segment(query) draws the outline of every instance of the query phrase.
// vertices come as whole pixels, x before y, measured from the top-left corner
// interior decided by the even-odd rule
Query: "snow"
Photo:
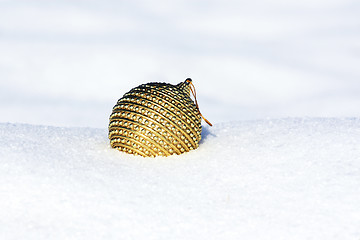
[[[179,0],[166,2],[161,0],[107,1],[58,0],[44,1],[0,0],[0,239],[360,239],[360,61],[359,2],[354,0],[259,1]],[[110,148],[107,133],[108,118],[118,98],[135,86],[152,81],[176,84],[189,77],[193,79],[201,112],[213,123],[213,127],[204,126],[202,142],[197,150],[178,156],[151,158],[134,157]]]
[[[218,124],[211,128],[205,127],[202,142],[197,150],[178,156],[151,158],[135,157],[110,148],[107,137],[107,129],[50,127],[21,124],[1,124],[0,165],[1,194],[0,205],[2,209],[0,231],[2,239],[107,239],[318,239],[355,239],[360,236],[360,196],[359,192],[360,174],[360,119],[287,119],[235,122]]]

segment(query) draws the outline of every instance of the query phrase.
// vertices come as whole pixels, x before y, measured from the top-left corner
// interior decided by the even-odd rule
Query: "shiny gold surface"
[[[180,154],[198,148],[201,137],[201,116],[197,107],[190,97],[189,79],[176,85],[164,83],[150,83],[141,85],[132,89],[121,98],[119,99],[110,116],[109,131],[109,137],[111,146],[121,151],[132,154],[139,155],[146,157],[167,156],[174,154]]]

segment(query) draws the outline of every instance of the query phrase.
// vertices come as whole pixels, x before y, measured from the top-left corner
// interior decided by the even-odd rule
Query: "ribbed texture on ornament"
[[[139,155],[146,157],[167,156],[174,154],[180,154],[198,148],[201,137],[201,116],[196,106],[190,97],[190,91],[189,86],[185,81],[177,85],[173,85],[164,83],[152,83],[144,84],[132,89],[121,98],[114,107],[110,117],[109,130],[109,137],[111,146],[121,151],[132,154]]]

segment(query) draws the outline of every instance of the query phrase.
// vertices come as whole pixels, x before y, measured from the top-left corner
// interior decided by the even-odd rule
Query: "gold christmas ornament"
[[[112,147],[124,152],[145,157],[166,156],[177,154],[181,154],[197,148],[201,137],[201,117],[212,127],[211,123],[203,117],[199,110],[196,98],[196,91],[191,79],[189,78],[184,81],[176,85],[164,83],[150,83],[141,85],[132,89],[121,98],[114,107],[110,116],[109,131],[109,135],[110,143]],[[190,92],[193,94],[195,102],[191,99]]]

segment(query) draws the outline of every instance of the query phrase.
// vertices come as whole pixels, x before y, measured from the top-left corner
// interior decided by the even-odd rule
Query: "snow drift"
[[[360,177],[360,119],[288,119],[232,122],[217,124],[211,128],[203,128],[203,138],[198,149],[182,155],[165,158],[145,158],[132,156],[110,148],[107,136],[107,129],[79,128],[67,128],[5,123],[0,124],[0,220],[0,239],[7,239],[220,239],[357,239],[360,235],[360,195],[359,191]]]

